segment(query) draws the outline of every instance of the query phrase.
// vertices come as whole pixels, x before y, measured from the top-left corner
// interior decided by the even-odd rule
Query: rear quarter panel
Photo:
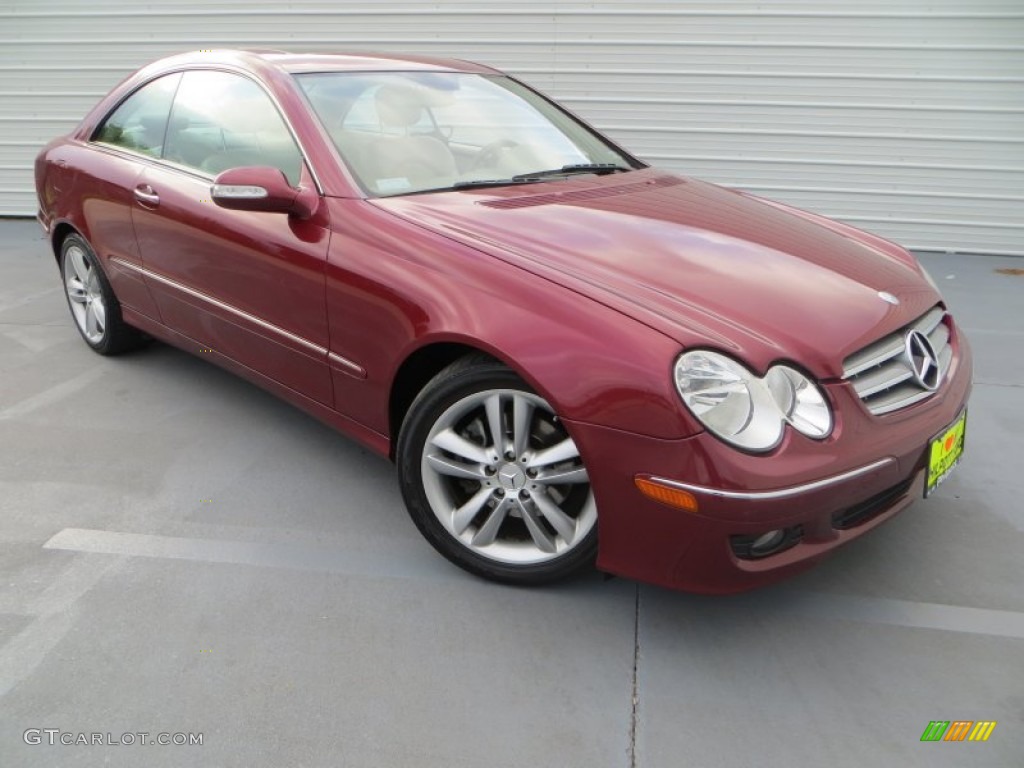
[[[121,303],[153,318],[158,318],[158,312],[148,289],[136,273],[116,266],[111,260],[115,257],[137,264],[141,262],[131,216],[134,200],[132,191],[146,161],[74,139],[64,139],[51,143],[39,156],[36,167],[37,185],[43,220],[52,236],[63,230],[62,225],[68,225],[85,237],[101,261],[101,265]],[[54,241],[53,246],[59,249],[59,242]]]

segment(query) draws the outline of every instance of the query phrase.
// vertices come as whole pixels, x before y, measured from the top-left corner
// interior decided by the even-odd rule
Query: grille
[[[855,353],[845,360],[843,378],[851,383],[858,395],[872,414],[881,415],[909,406],[934,394],[919,383],[914,374],[907,353],[907,334],[915,330],[927,336],[938,358],[939,384],[943,381],[951,363],[953,351],[950,342],[950,334],[945,312],[938,304],[914,322]]]

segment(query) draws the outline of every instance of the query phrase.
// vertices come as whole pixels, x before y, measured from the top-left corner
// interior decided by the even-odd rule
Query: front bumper
[[[924,494],[928,442],[954,421],[966,405],[971,386],[972,361],[969,348],[961,334],[956,357],[940,390],[928,400],[878,418],[868,413],[849,385],[840,382],[827,387],[835,408],[836,425],[830,438],[815,442],[789,430],[782,444],[769,455],[742,454],[706,432],[681,440],[663,440],[584,423],[566,422],[587,464],[599,511],[598,567],[608,572],[687,591],[714,593],[737,592],[771,583],[809,568],[835,548],[884,523]],[[642,495],[633,481],[638,477],[659,479],[689,492],[697,499],[697,513],[671,507]],[[750,540],[774,528],[799,532],[797,541],[776,554],[752,559],[736,555],[736,541]]]

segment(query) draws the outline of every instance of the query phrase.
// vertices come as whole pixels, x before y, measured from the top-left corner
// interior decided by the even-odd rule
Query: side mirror
[[[219,174],[211,187],[211,198],[216,205],[231,210],[274,212],[291,214],[301,219],[308,219],[316,209],[318,197],[314,189],[299,187],[292,187],[281,170],[267,166],[249,166],[229,169]]]

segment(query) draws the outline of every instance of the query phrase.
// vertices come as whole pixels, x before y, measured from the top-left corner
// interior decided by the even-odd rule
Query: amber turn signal
[[[698,512],[698,503],[696,497],[687,491],[659,483],[648,477],[636,476],[633,481],[642,494],[658,502],[690,512]]]

